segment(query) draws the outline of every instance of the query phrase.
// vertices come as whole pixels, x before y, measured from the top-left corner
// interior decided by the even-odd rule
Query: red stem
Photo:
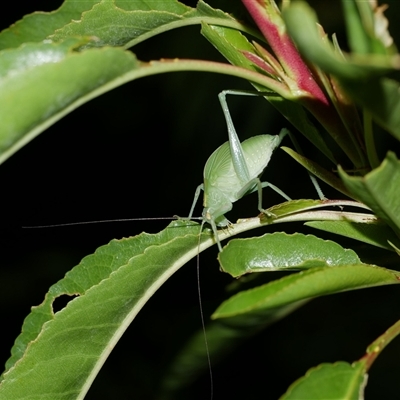
[[[283,20],[281,19],[279,11],[276,6],[268,1],[260,0],[242,0],[249,13],[266,39],[288,76],[294,80],[297,84],[299,89],[304,91],[310,94],[312,98],[322,104],[329,105],[329,101],[325,94],[314,79],[308,67],[304,62],[294,44],[286,32]]]

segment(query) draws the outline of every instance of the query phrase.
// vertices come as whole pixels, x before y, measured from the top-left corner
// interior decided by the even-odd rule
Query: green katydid
[[[226,227],[231,224],[224,215],[232,209],[233,203],[250,193],[258,191],[258,209],[261,213],[266,211],[262,208],[262,188],[270,187],[287,200],[291,200],[287,195],[274,185],[268,182],[261,182],[259,178],[269,162],[273,152],[277,148],[288,131],[287,129],[282,129],[279,135],[262,135],[254,136],[240,143],[229,110],[226,100],[226,94],[237,95],[258,96],[264,94],[252,92],[225,90],[218,95],[226,121],[228,130],[229,140],[216,149],[207,160],[204,169],[204,183],[199,185],[196,190],[194,200],[188,218],[193,220],[193,212],[201,191],[204,190],[204,198],[203,202],[204,208],[202,215],[202,225],[206,222],[210,224],[220,251],[222,250],[217,234],[217,227]],[[63,226],[121,221],[170,219],[169,217],[160,218],[135,218],[94,221],[49,225],[45,227]],[[39,228],[46,226],[35,226]]]
[[[224,214],[231,210],[234,202],[253,192],[258,191],[258,209],[261,213],[266,211],[262,208],[262,188],[270,187],[287,200],[291,200],[287,195],[274,185],[268,182],[261,182],[259,177],[268,164],[274,150],[278,147],[288,130],[282,129],[279,135],[262,135],[254,136],[240,143],[229,110],[226,99],[226,94],[237,95],[257,96],[263,93],[226,90],[218,95],[227,124],[229,140],[216,149],[207,160],[204,169],[204,182],[197,187],[188,219],[192,219],[195,206],[202,190],[204,194],[202,219],[202,225],[206,222],[210,224],[220,251],[222,249],[217,233],[217,227],[226,227],[230,225]],[[109,220],[60,224],[63,226],[68,225],[120,221],[170,219],[168,218],[131,218],[122,220]],[[50,225],[49,227],[61,225]]]
[[[250,138],[241,143],[234,127],[226,101],[226,94],[243,95],[256,95],[252,93],[226,90],[220,93],[219,98],[227,124],[229,140],[213,152],[205,164],[204,173],[204,183],[197,187],[193,203],[189,215],[190,220],[202,189],[204,193],[202,221],[210,224],[220,251],[222,250],[217,233],[217,227],[227,227],[230,223],[226,218],[224,214],[231,210],[234,202],[240,199],[247,194],[258,191],[258,210],[264,212],[262,205],[262,188],[269,186],[287,200],[292,200],[277,187],[268,182],[261,182],[259,177],[268,164],[273,152],[288,132],[286,129],[282,129],[279,135],[259,135]]]
[[[286,194],[274,185],[268,182],[260,182],[260,176],[268,164],[273,152],[279,145],[284,137],[288,132],[298,151],[298,145],[287,129],[282,129],[278,135],[262,135],[254,136],[240,143],[229,110],[226,99],[226,94],[233,95],[260,96],[267,94],[262,92],[253,92],[225,90],[218,95],[227,125],[229,140],[216,149],[207,160],[204,169],[204,182],[197,187],[188,219],[202,219],[201,227],[206,222],[210,224],[220,252],[222,248],[218,236],[217,227],[228,227],[231,222],[224,215],[233,208],[233,203],[248,194],[258,191],[258,211],[266,212],[262,207],[262,188],[270,187],[287,200],[292,200]],[[36,226],[36,228],[121,221],[171,219],[169,216],[159,218],[133,218],[71,223],[42,226]],[[204,193],[202,217],[193,218],[194,209],[202,189]],[[324,197],[314,177],[310,174],[311,179],[320,197]]]

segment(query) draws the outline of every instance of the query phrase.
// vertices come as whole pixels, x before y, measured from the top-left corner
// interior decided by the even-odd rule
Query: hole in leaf
[[[55,313],[60,311],[67,306],[68,303],[76,297],[78,297],[78,295],[68,295],[64,294],[56,298],[53,302],[53,312]]]

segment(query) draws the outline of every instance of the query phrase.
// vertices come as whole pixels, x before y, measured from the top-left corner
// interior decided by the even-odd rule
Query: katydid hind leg
[[[269,182],[265,181],[263,182],[261,182],[261,184],[262,188],[266,188],[269,187],[288,201],[289,201],[293,200],[284,192],[276,186]]]
[[[237,176],[242,182],[247,183],[251,179],[249,173],[248,169],[243,152],[242,147],[234,126],[229,110],[226,100],[226,94],[236,94],[236,92],[230,91],[224,91],[219,94],[219,99],[225,118],[227,125],[229,140],[230,147],[231,153],[232,163]]]
[[[245,186],[250,180],[254,179],[254,176],[251,176],[247,162],[243,150],[242,145],[235,129],[226,99],[226,95],[257,96],[264,95],[262,93],[246,91],[224,90],[218,96],[225,118],[227,125],[229,141],[232,163],[237,176]],[[279,135],[279,140],[277,146],[281,142],[284,136],[288,133],[288,129],[282,129]]]
[[[288,196],[280,189],[276,186],[267,181],[261,182],[258,178],[257,182],[258,200],[258,210],[262,213],[264,213],[268,215],[271,215],[271,213],[264,209],[262,205],[263,195],[262,189],[265,188],[269,187],[284,198],[285,200],[289,201],[293,200]]]

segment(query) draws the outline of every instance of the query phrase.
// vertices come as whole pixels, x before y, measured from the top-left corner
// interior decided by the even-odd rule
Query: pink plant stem
[[[288,77],[292,79],[295,83],[292,92],[300,103],[310,111],[315,116],[342,148],[355,165],[359,164],[359,156],[354,152],[354,148],[350,148],[346,139],[343,123],[326,94],[314,78],[312,72],[302,58],[290,37],[288,36],[284,22],[276,5],[273,0],[242,0],[242,2],[267,41]]]
[[[308,93],[317,101],[328,106],[329,101],[314,79],[309,69],[301,57],[289,36],[287,35],[284,23],[280,16],[279,11],[274,4],[270,4],[270,1],[258,0],[241,0],[259,28],[289,77],[295,80],[299,89]]]

